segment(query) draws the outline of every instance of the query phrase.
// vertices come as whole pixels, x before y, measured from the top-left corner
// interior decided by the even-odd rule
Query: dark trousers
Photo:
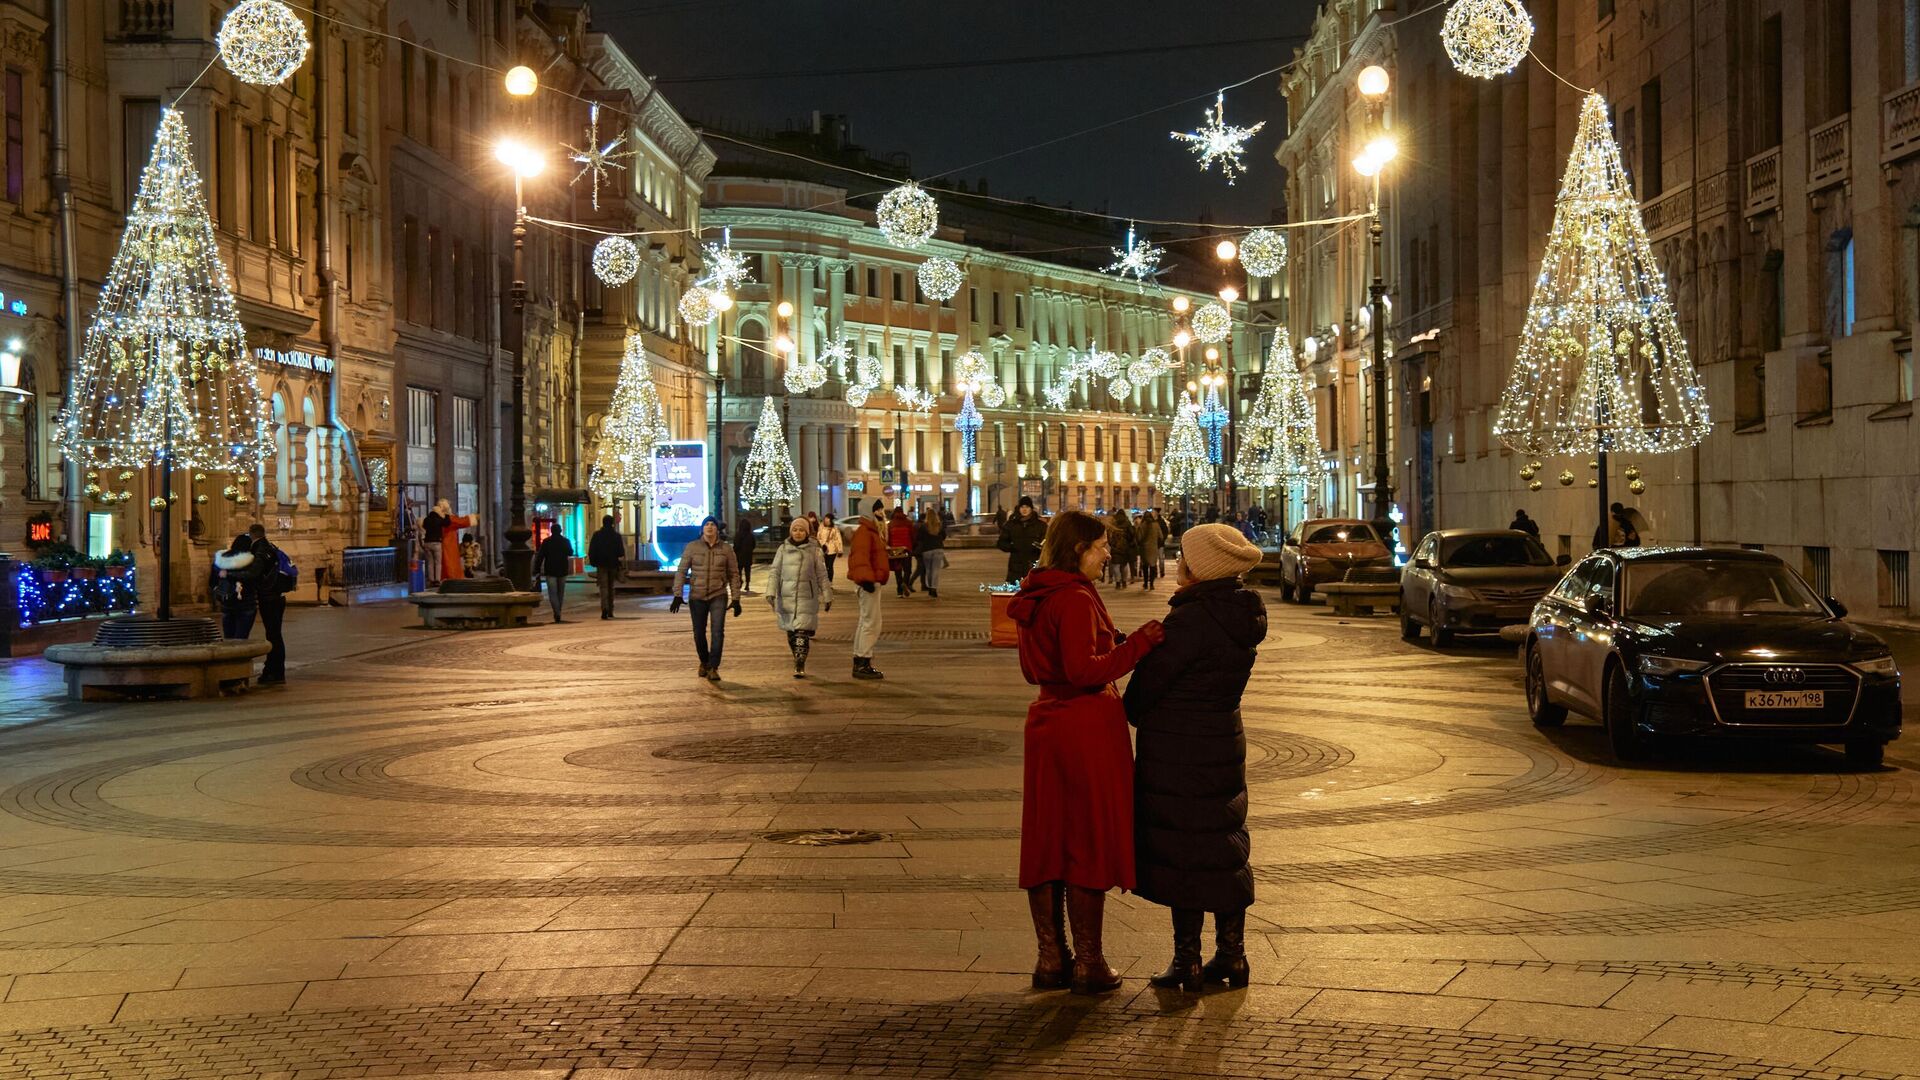
[[[257,611],[256,605],[250,602],[245,604],[223,605],[223,634],[225,638],[233,640],[244,640],[250,637]]]
[[[752,552],[743,553],[736,551],[736,559],[740,571],[743,591],[750,588],[752,564]]]
[[[693,599],[689,601],[692,617],[694,638],[699,661],[702,666],[717,669],[721,662],[728,598],[724,595],[712,600]]]
[[[911,557],[890,558],[890,568],[895,580],[897,595],[906,596],[911,590],[910,580],[911,574]]]
[[[823,556],[827,577],[830,582],[834,580],[834,570],[835,562],[838,557],[838,554],[827,554]]]
[[[287,605],[284,595],[264,597],[258,603],[258,611],[266,639],[271,647],[261,674],[262,679],[275,681],[284,680],[287,651],[282,632],[283,621]]]
[[[598,586],[602,617],[612,617],[614,610],[614,588],[617,571],[613,569],[595,569],[595,576]]]

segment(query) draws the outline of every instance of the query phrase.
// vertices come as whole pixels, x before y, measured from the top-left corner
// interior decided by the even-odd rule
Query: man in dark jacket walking
[[[1259,645],[1266,635],[1266,611],[1258,594],[1242,586],[1241,575],[1261,562],[1262,551],[1227,524],[1201,524],[1186,531],[1177,568],[1178,591],[1170,599],[1163,646],[1148,654],[1136,667],[1125,694],[1126,711],[1137,732],[1134,782],[1137,895],[1173,909],[1174,959],[1168,970],[1150,980],[1154,985],[1198,991],[1205,981],[1226,981],[1239,988],[1250,981],[1244,948],[1245,911],[1255,899],[1246,818],[1245,740],[1239,709]],[[1200,961],[1204,913],[1214,912],[1217,951],[1204,967]]]
[[[756,526],[751,516],[743,514],[739,520],[732,543],[741,581],[741,593],[746,594],[751,592],[751,571],[757,544]]]
[[[613,619],[614,587],[626,553],[624,539],[615,526],[614,515],[603,515],[602,526],[590,539],[587,560],[593,568],[599,592],[602,620]]]
[[[574,553],[570,542],[563,534],[560,525],[556,520],[549,536],[542,541],[537,550],[537,559],[541,573],[545,580],[554,623],[563,623],[562,609],[566,579],[571,573],[571,563]]]
[[[256,523],[250,526],[251,550],[256,566],[260,568],[257,591],[258,609],[266,638],[271,648],[258,681],[262,685],[284,684],[287,652],[283,635],[283,622],[287,605],[286,592],[290,585],[281,573],[279,549],[268,540],[264,526]]]
[[[1019,500],[1014,514],[1008,519],[998,539],[999,550],[1009,553],[1006,582],[1020,582],[1032,568],[1038,558],[1048,525],[1036,511],[1031,496],[1022,496]]]

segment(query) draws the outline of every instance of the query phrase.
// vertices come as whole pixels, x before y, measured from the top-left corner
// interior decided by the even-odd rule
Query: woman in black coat
[[[1230,526],[1210,523],[1186,530],[1177,571],[1178,590],[1169,600],[1165,643],[1137,665],[1124,697],[1129,721],[1137,728],[1135,774],[1136,894],[1172,909],[1175,948],[1172,964],[1151,984],[1197,991],[1209,980],[1245,987],[1250,977],[1244,949],[1245,910],[1253,903],[1244,735],[1238,708],[1266,628],[1266,613],[1259,595],[1241,585],[1240,576],[1260,562],[1261,551]],[[1199,960],[1205,912],[1214,913],[1217,953],[1203,966]]]
[[[1038,557],[1048,526],[1046,521],[1036,512],[1031,497],[1022,496],[1013,515],[1009,517],[1000,532],[998,547],[1009,555],[1006,582],[1019,582],[1031,571]]]

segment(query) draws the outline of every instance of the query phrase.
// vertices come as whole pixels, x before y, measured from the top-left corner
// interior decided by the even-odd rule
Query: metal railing
[[[1808,183],[1810,192],[1843,183],[1850,177],[1850,115],[1843,115],[1809,131],[1809,162]]]
[[[1692,185],[1683,184],[1642,205],[1643,220],[1650,239],[1658,240],[1689,226],[1693,210]]]
[[[339,584],[348,589],[390,585],[403,581],[397,547],[348,547],[342,553],[342,577]]]
[[[119,25],[121,34],[130,37],[158,37],[170,34],[174,25],[174,0],[119,0]]]
[[[1745,215],[1750,217],[1777,209],[1780,202],[1780,171],[1781,149],[1777,146],[1748,159],[1745,165]]]
[[[1892,162],[1916,153],[1920,153],[1920,82],[1915,82],[1892,92],[1883,98],[1882,113],[1883,162]]]

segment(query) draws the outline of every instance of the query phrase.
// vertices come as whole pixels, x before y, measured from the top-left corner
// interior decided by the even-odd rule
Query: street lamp
[[[514,222],[512,232],[512,272],[511,297],[514,326],[511,334],[513,364],[512,389],[513,398],[512,421],[513,454],[509,498],[510,523],[504,535],[509,544],[501,556],[506,575],[516,590],[529,591],[533,588],[532,569],[535,551],[527,544],[533,533],[526,520],[525,401],[525,349],[524,310],[528,293],[524,269],[524,248],[527,218],[523,183],[544,170],[544,155],[523,141],[509,138],[501,140],[495,147],[495,157],[510,170],[514,180]],[[524,93],[516,93],[513,71],[506,79],[509,93],[519,97],[532,92],[532,85],[527,83]]]
[[[1368,105],[1369,139],[1353,163],[1358,174],[1372,181],[1371,215],[1368,224],[1373,270],[1370,288],[1369,330],[1373,340],[1374,473],[1372,519],[1380,529],[1389,519],[1389,503],[1392,490],[1389,478],[1388,427],[1391,411],[1387,404],[1388,382],[1385,355],[1385,288],[1383,274],[1383,234],[1380,206],[1380,173],[1397,154],[1397,143],[1383,131],[1384,100],[1391,82],[1386,69],[1372,64],[1360,71],[1355,84]]]

